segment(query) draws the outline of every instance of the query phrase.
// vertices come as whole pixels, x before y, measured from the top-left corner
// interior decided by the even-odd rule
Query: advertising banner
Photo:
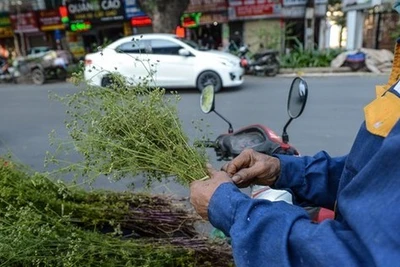
[[[262,18],[273,17],[277,15],[281,14],[282,7],[281,0],[229,0],[229,19],[236,20],[234,19],[257,18]]]
[[[130,19],[136,17],[145,17],[146,15],[139,7],[136,0],[125,0],[125,15],[127,19]]]
[[[189,13],[190,12],[208,12],[213,11],[211,12],[220,11],[226,11],[228,7],[227,1],[225,0],[190,0],[189,6],[185,12]]]
[[[40,28],[41,32],[42,31],[65,30],[65,25],[61,22],[61,17],[58,10],[41,10],[43,11],[38,11],[38,16]]]
[[[293,6],[305,6],[308,0],[283,0],[283,5],[284,7]],[[314,0],[315,5],[327,4],[328,2],[328,0]]]
[[[11,25],[11,21],[9,15],[9,13],[0,13],[0,38],[6,38],[13,37],[13,31]]]
[[[39,32],[39,27],[37,17],[35,12],[25,12],[27,13],[13,14],[10,15],[11,23],[15,33],[22,33]]]
[[[89,21],[94,24],[95,23],[123,20],[125,11],[123,0],[100,0],[96,1],[84,0],[72,0],[67,3],[67,7],[70,21]]]

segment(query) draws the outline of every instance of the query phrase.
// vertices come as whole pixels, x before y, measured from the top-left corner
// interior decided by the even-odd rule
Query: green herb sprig
[[[70,165],[66,169],[82,176],[90,177],[92,181],[101,175],[106,175],[115,181],[125,177],[131,177],[140,174],[146,174],[148,185],[155,180],[161,181],[165,177],[174,177],[178,183],[186,185],[207,175],[206,166],[207,158],[204,149],[196,148],[191,145],[179,119],[177,105],[181,97],[175,91],[167,95],[165,89],[155,88],[150,89],[146,83],[133,85],[129,85],[121,76],[114,74],[113,79],[114,83],[109,87],[103,88],[87,85],[81,90],[72,95],[60,96],[54,96],[68,106],[67,113],[69,117],[65,123],[73,143],[73,148],[83,156],[83,161],[74,165]],[[48,155],[47,163],[59,163],[54,155]],[[66,150],[65,146],[60,146],[62,152]]]

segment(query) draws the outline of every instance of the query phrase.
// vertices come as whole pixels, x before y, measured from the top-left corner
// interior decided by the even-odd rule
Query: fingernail
[[[232,177],[232,179],[235,183],[240,182],[240,176],[235,175],[235,176]]]

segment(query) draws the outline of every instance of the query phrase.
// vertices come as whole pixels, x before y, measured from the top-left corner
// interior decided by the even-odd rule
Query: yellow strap
[[[394,50],[394,57],[391,70],[391,73],[389,77],[388,83],[383,85],[377,85],[376,88],[376,96],[377,98],[383,95],[384,92],[386,91],[400,79],[400,37],[396,42]]]
[[[382,96],[390,87],[387,83],[386,85],[376,85],[375,90],[376,88],[376,98],[378,98]]]
[[[366,106],[364,108],[365,117],[366,125],[367,130],[371,133],[383,137],[387,137],[387,136],[398,121],[400,117],[400,98],[393,93],[389,91],[382,96],[376,99]]]
[[[392,65],[391,73],[388,81],[388,85],[390,86],[397,82],[399,80],[400,76],[400,38],[398,39],[397,39],[394,51],[394,59]]]

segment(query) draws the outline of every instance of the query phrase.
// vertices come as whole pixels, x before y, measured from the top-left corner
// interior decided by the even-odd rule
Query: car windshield
[[[28,50],[28,54],[33,54],[42,53],[50,51],[50,47],[34,47]]]
[[[177,37],[175,38],[183,42],[193,48],[200,51],[205,51],[210,49],[204,48],[200,46],[195,42],[191,40],[190,40],[183,38]]]

